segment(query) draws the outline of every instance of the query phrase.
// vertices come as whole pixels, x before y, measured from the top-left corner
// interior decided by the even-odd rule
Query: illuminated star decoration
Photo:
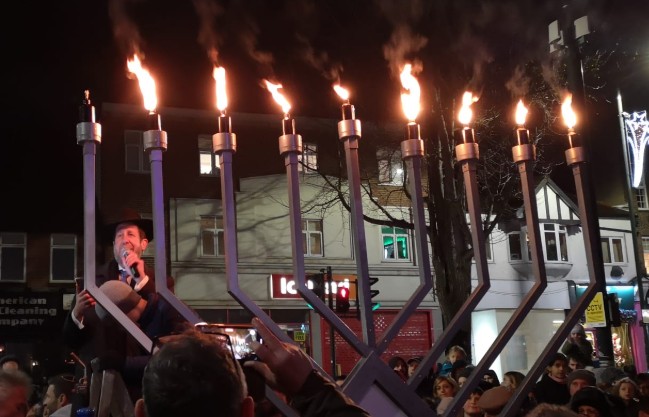
[[[633,187],[638,188],[642,181],[644,154],[645,148],[649,140],[649,123],[647,119],[646,111],[629,113],[623,112],[622,114],[624,118],[626,140],[631,145],[632,155],[632,159],[634,167],[632,177]]]

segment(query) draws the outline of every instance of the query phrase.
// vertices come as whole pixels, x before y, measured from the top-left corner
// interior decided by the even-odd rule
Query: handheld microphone
[[[130,268],[131,276],[134,278],[140,278],[140,275],[138,270],[137,269],[138,262],[135,262]],[[123,258],[125,259],[128,257],[129,253],[130,252],[126,249],[123,249],[122,254]]]

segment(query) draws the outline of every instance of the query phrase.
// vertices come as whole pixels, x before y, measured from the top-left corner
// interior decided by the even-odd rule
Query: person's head
[[[466,367],[465,367],[457,373],[457,377],[456,380],[458,384],[458,388],[459,386],[461,388],[466,381],[468,379],[474,368],[472,366],[468,366]]]
[[[132,320],[137,323],[147,305],[147,300],[143,298],[126,283],[118,280],[110,280],[102,284],[100,288],[107,297],[123,312]],[[95,309],[97,316],[102,320],[107,320],[110,316],[108,311],[97,302]]]
[[[408,365],[406,361],[400,356],[394,356],[389,359],[388,364],[394,371],[400,372],[404,374],[407,374],[408,370]]]
[[[43,404],[50,414],[51,414],[60,408],[72,402],[72,395],[75,383],[73,375],[65,374],[61,374],[53,377],[48,380],[48,386],[43,400]]]
[[[568,356],[568,367],[570,371],[570,372],[579,369],[584,369],[586,365],[577,358],[573,356]]]
[[[575,325],[571,331],[570,335],[570,339],[576,342],[582,342],[586,339],[586,335],[584,327],[580,324],[579,323]]]
[[[534,407],[525,417],[579,417],[579,415],[566,406],[547,403],[542,403]]]
[[[560,380],[562,380],[566,378],[568,366],[567,359],[565,355],[559,352],[558,352],[551,356],[551,360],[548,364],[546,368],[546,373],[551,377]]]
[[[513,390],[508,387],[502,386],[498,386],[486,390],[479,400],[478,405],[484,412],[488,416],[498,416],[513,395]]]
[[[142,384],[142,398],[136,404],[136,417],[174,417],[183,415],[192,416],[204,416],[215,415],[217,409],[221,416],[236,417],[248,417],[254,415],[254,403],[252,398],[248,396],[246,382],[241,368],[228,347],[218,340],[208,335],[192,330],[179,335],[171,336],[153,356],[145,368]]]
[[[606,394],[596,387],[589,386],[581,389],[572,397],[570,404],[571,409],[581,415],[588,417],[611,417],[611,408],[606,398]]]
[[[458,360],[466,360],[467,356],[466,352],[462,347],[458,345],[453,345],[449,350],[447,354],[447,359],[451,364],[456,362]]]
[[[149,243],[153,238],[153,227],[151,219],[143,219],[137,211],[129,208],[123,208],[115,221],[107,226],[106,234],[112,238],[114,257],[117,262],[121,263],[124,250],[135,252],[140,258]]]
[[[596,378],[593,372],[584,369],[581,369],[570,372],[567,377],[567,383],[571,397],[572,396],[581,389],[587,386],[596,386]]]
[[[638,386],[639,394],[644,397],[648,397],[649,399],[649,373],[639,373],[636,377],[636,381]]]
[[[481,388],[477,387],[473,391],[465,402],[463,406],[464,416],[477,417],[484,415],[482,409],[479,407],[478,402],[484,392]]]
[[[626,377],[621,379],[614,384],[611,393],[621,398],[627,403],[633,399],[636,398],[639,390],[637,384],[630,378]]]
[[[514,390],[521,384],[525,377],[523,373],[516,371],[507,371],[503,376],[503,381],[501,385],[509,387]]]
[[[17,356],[13,355],[6,355],[1,358],[0,359],[0,369],[6,371],[12,371],[19,370],[20,368],[20,362]]]
[[[487,381],[489,383],[493,386],[497,386],[501,384],[498,377],[495,371],[491,369],[488,369],[483,376],[483,380]]]
[[[407,373],[409,377],[413,375],[415,370],[419,365],[421,361],[421,357],[412,357],[414,358],[410,358],[407,362]]]
[[[438,376],[434,382],[434,397],[439,398],[454,397],[458,390],[458,386],[455,380],[449,376]]]
[[[25,373],[19,370],[11,371],[0,370],[0,417],[24,417],[28,410],[28,399],[31,394],[31,380]]]

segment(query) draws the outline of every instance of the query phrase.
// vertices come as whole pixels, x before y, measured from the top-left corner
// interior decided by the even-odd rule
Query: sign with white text
[[[270,293],[271,299],[302,299],[301,295],[297,292],[297,284],[292,274],[270,274]],[[354,300],[356,296],[356,285],[350,284],[356,279],[356,275],[342,275],[332,274],[332,293],[335,295],[339,286],[344,286],[350,290],[350,300]],[[329,286],[325,279],[325,295],[329,295],[330,290]],[[313,289],[313,283],[309,280],[307,280],[307,286],[309,289]]]

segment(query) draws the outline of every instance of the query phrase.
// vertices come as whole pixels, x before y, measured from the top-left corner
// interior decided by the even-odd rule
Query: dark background
[[[426,58],[442,47],[465,57],[468,64],[489,61],[491,65],[547,55],[547,24],[559,17],[563,2],[528,1],[500,1],[406,2],[333,0],[324,2],[296,1],[222,1],[206,33],[195,8],[206,3],[181,0],[136,1],[68,0],[62,2],[12,1],[11,13],[5,11],[1,27],[4,82],[2,93],[2,145],[0,149],[0,231],[82,230],[82,148],[76,144],[77,109],[85,89],[90,89],[101,122],[101,102],[141,104],[141,96],[136,82],[127,78],[125,61],[132,54],[134,34],[139,35],[138,49],[146,55],[144,63],[157,81],[160,107],[214,108],[214,84],[206,45],[216,46],[219,52],[218,62],[227,68],[231,110],[235,112],[280,113],[260,83],[267,76],[283,83],[296,115],[338,118],[339,104],[331,89],[332,81],[323,75],[341,67],[342,83],[350,87],[360,119],[378,121],[401,120],[398,80],[392,75],[383,51],[396,27],[402,25],[429,39],[428,44],[416,53],[425,63],[422,79],[423,106],[426,110],[428,70],[447,64]],[[648,107],[649,87],[649,2],[643,0],[618,2],[599,0],[568,2],[588,13],[595,31],[587,51],[614,50],[616,60],[606,67],[599,100],[591,104],[590,122],[593,163],[600,198],[623,184],[619,130],[614,91],[621,88],[627,110],[640,110]],[[552,176],[564,187],[572,186],[566,167],[559,167]],[[441,29],[457,32],[456,40],[442,40],[434,34]],[[307,63],[307,45],[321,59],[319,66]],[[474,76],[471,81],[480,89],[481,80]],[[260,59],[272,55],[272,62]]]

